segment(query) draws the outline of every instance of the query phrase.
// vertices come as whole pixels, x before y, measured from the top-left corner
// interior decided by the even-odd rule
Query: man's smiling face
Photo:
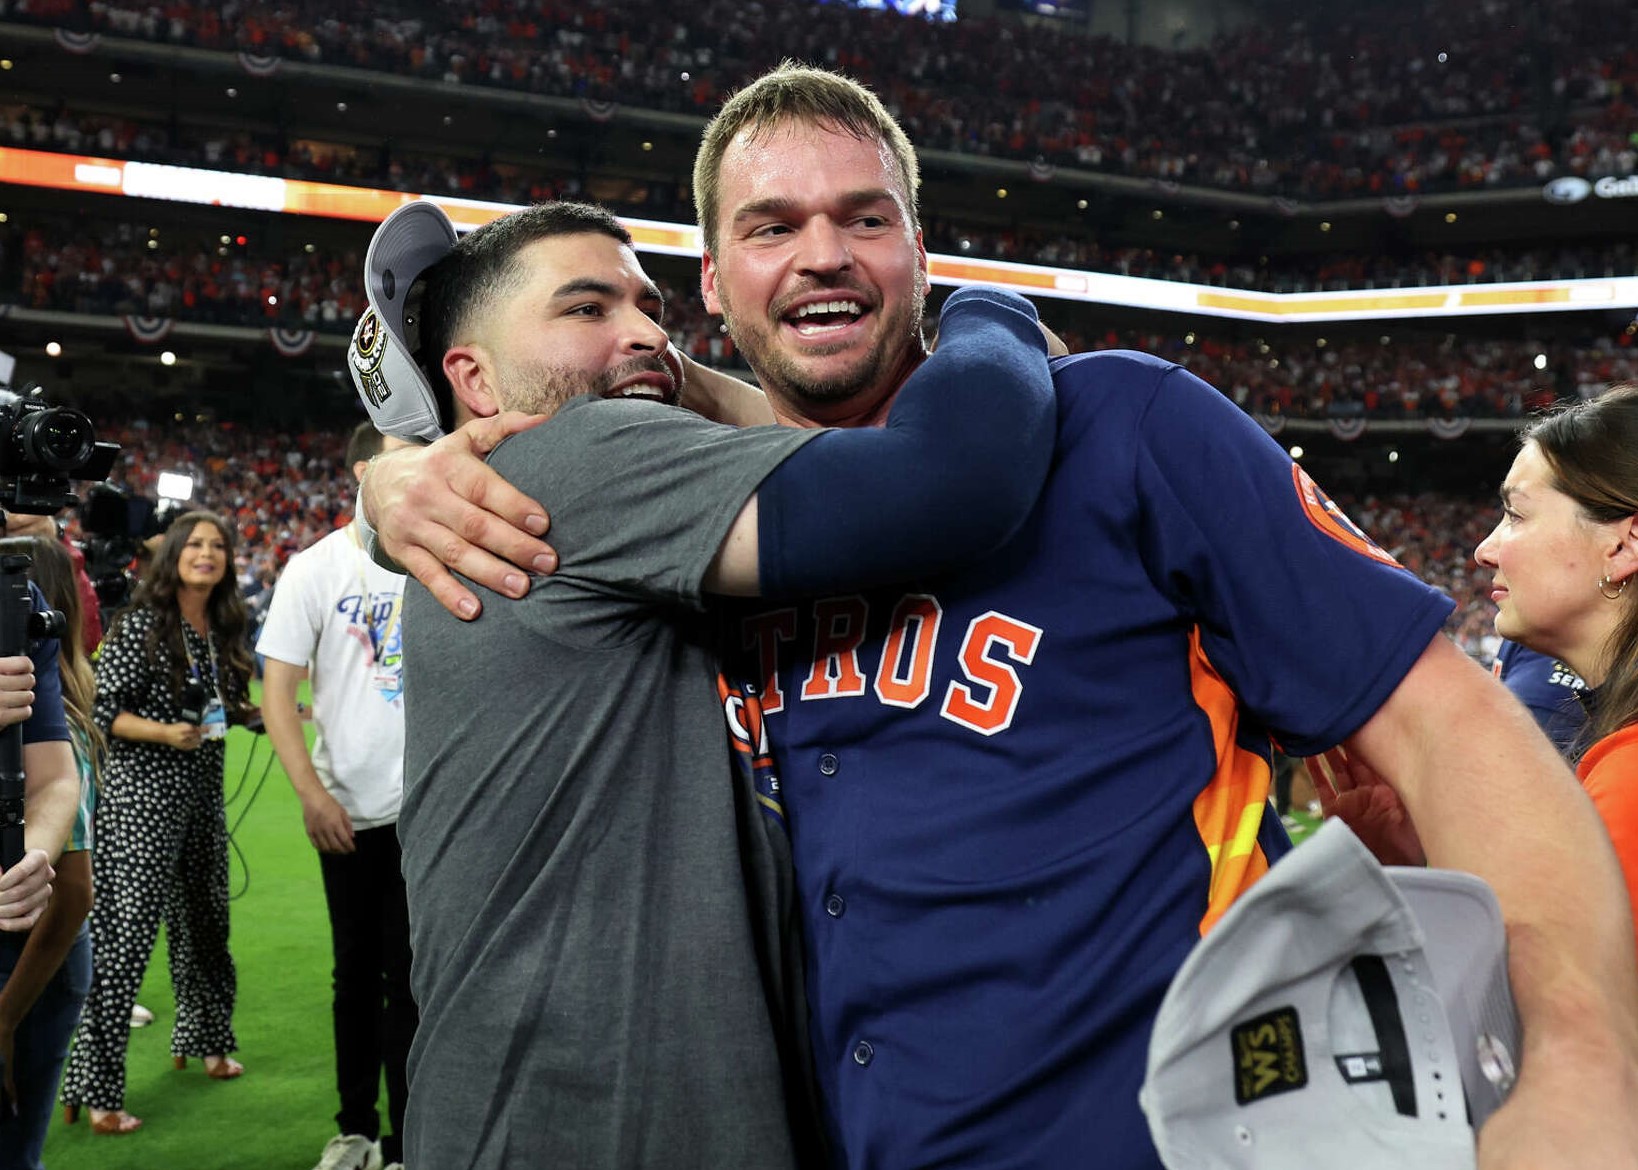
[[[732,336],[772,398],[788,412],[821,422],[871,409],[888,399],[923,356],[920,334],[926,284],[926,257],[892,153],[883,142],[810,123],[788,122],[757,132],[741,131],[721,157],[718,248],[705,256],[702,284],[707,310],[723,314]]]
[[[674,405],[681,388],[665,356],[669,340],[661,325],[663,297],[643,270],[631,248],[604,234],[588,232],[539,238],[520,250],[513,263],[519,278],[486,310],[476,315],[464,344],[451,348],[444,359],[453,384],[461,385],[449,362],[475,361],[483,373],[483,382],[497,409],[550,414],[574,397],[639,398]]]

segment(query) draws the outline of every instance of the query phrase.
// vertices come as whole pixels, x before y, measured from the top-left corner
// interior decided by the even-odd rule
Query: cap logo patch
[[[370,308],[361,316],[354,333],[349,355],[355,368],[362,374],[367,375],[375,372],[382,362],[386,348],[384,343],[385,331],[376,309]]]
[[[1242,1106],[1273,1096],[1303,1088],[1309,1083],[1299,1020],[1295,1007],[1280,1008],[1235,1026],[1230,1033],[1234,1059],[1235,1099]]]

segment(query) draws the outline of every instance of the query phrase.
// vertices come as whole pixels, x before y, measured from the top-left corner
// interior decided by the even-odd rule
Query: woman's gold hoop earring
[[[1599,590],[1602,596],[1612,601],[1620,599],[1631,578],[1630,576],[1621,580],[1614,588],[1613,593],[1611,589],[1612,581],[1607,573],[1600,579]]]

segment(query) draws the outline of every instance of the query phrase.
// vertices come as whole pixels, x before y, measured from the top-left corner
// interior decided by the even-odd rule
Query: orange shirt
[[[1630,898],[1638,915],[1638,724],[1629,724],[1596,742],[1582,758],[1577,768],[1577,774],[1591,798],[1611,837],[1624,873]]]

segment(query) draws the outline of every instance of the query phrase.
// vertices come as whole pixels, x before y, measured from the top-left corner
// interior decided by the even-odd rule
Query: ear
[[[490,417],[499,413],[500,408],[493,389],[487,353],[479,345],[454,346],[445,353],[442,369],[454,392],[458,408],[463,407],[475,417]]]
[[[1607,554],[1606,571],[1612,582],[1620,583],[1638,573],[1638,513],[1616,522],[1614,526],[1617,543]]]
[[[368,460],[359,460],[354,463],[351,469],[355,479],[355,483],[361,483],[369,462]]]
[[[702,259],[701,293],[707,313],[718,316],[722,315],[721,301],[717,284],[717,269],[712,254],[708,251],[704,251]]]
[[[915,234],[915,243],[918,255],[918,279],[920,283],[920,291],[924,294],[930,290],[929,264],[922,231],[918,228]]]

